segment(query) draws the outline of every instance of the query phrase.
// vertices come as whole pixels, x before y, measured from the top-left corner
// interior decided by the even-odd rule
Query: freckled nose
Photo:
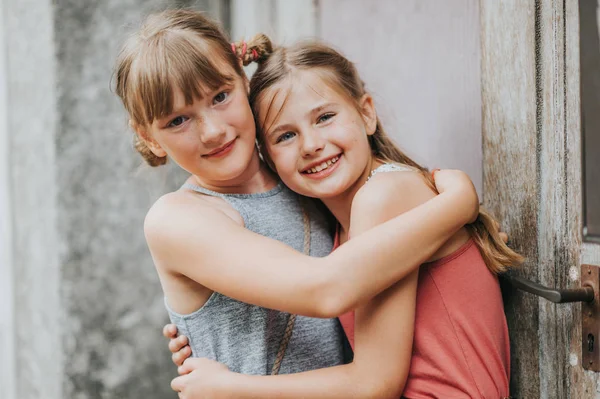
[[[223,124],[216,118],[205,118],[199,121],[201,135],[200,133],[201,142],[206,143],[220,142],[225,134],[225,130]]]

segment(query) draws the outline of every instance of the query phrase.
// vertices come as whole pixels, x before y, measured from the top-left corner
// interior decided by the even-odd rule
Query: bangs
[[[131,66],[127,92],[132,95],[126,97],[126,106],[135,121],[145,125],[152,124],[154,120],[162,118],[172,113],[174,100],[174,90],[179,89],[183,94],[186,105],[192,104],[195,99],[202,99],[209,93],[226,84],[231,84],[235,79],[236,72],[223,57],[218,56],[221,52],[218,44],[212,44],[195,36],[171,30],[159,34],[148,40],[142,45],[139,55]],[[210,54],[218,54],[211,58]]]

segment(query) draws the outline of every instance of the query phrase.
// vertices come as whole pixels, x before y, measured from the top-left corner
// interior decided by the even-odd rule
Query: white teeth
[[[311,168],[306,171],[305,173],[309,174],[316,173],[328,168],[330,166],[335,163],[339,160],[339,156],[336,156],[336,157],[329,160],[325,161],[321,164]]]

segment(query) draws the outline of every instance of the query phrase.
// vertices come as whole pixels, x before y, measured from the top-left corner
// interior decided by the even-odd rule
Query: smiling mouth
[[[207,154],[203,155],[203,157],[219,157],[229,152],[229,151],[232,147],[237,137],[227,143],[223,146],[214,150]]]
[[[307,174],[311,174],[320,172],[327,169],[336,163],[339,159],[340,155],[338,155],[326,161],[325,161],[318,165],[304,171],[301,173]]]

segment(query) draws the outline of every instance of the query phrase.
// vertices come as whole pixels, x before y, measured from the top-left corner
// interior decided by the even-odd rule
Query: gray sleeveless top
[[[165,302],[171,321],[176,325],[180,333],[188,336],[193,356],[210,358],[225,364],[233,371],[246,374],[263,375],[270,374],[287,322],[289,314],[244,303],[214,292],[205,304],[195,312],[185,315],[179,314],[170,309],[167,297]],[[222,194],[197,186],[186,184],[182,187],[207,195],[223,198],[243,217],[246,228],[257,233],[280,241],[302,252],[303,248],[304,229],[302,211],[298,196],[280,182],[275,188],[267,192],[251,194]],[[344,364],[344,336],[338,319],[320,319],[298,316],[280,370],[280,374],[287,374]],[[311,235],[310,255],[321,257],[329,254],[332,249],[331,230],[324,215],[317,209],[312,201],[306,201],[310,217]]]

